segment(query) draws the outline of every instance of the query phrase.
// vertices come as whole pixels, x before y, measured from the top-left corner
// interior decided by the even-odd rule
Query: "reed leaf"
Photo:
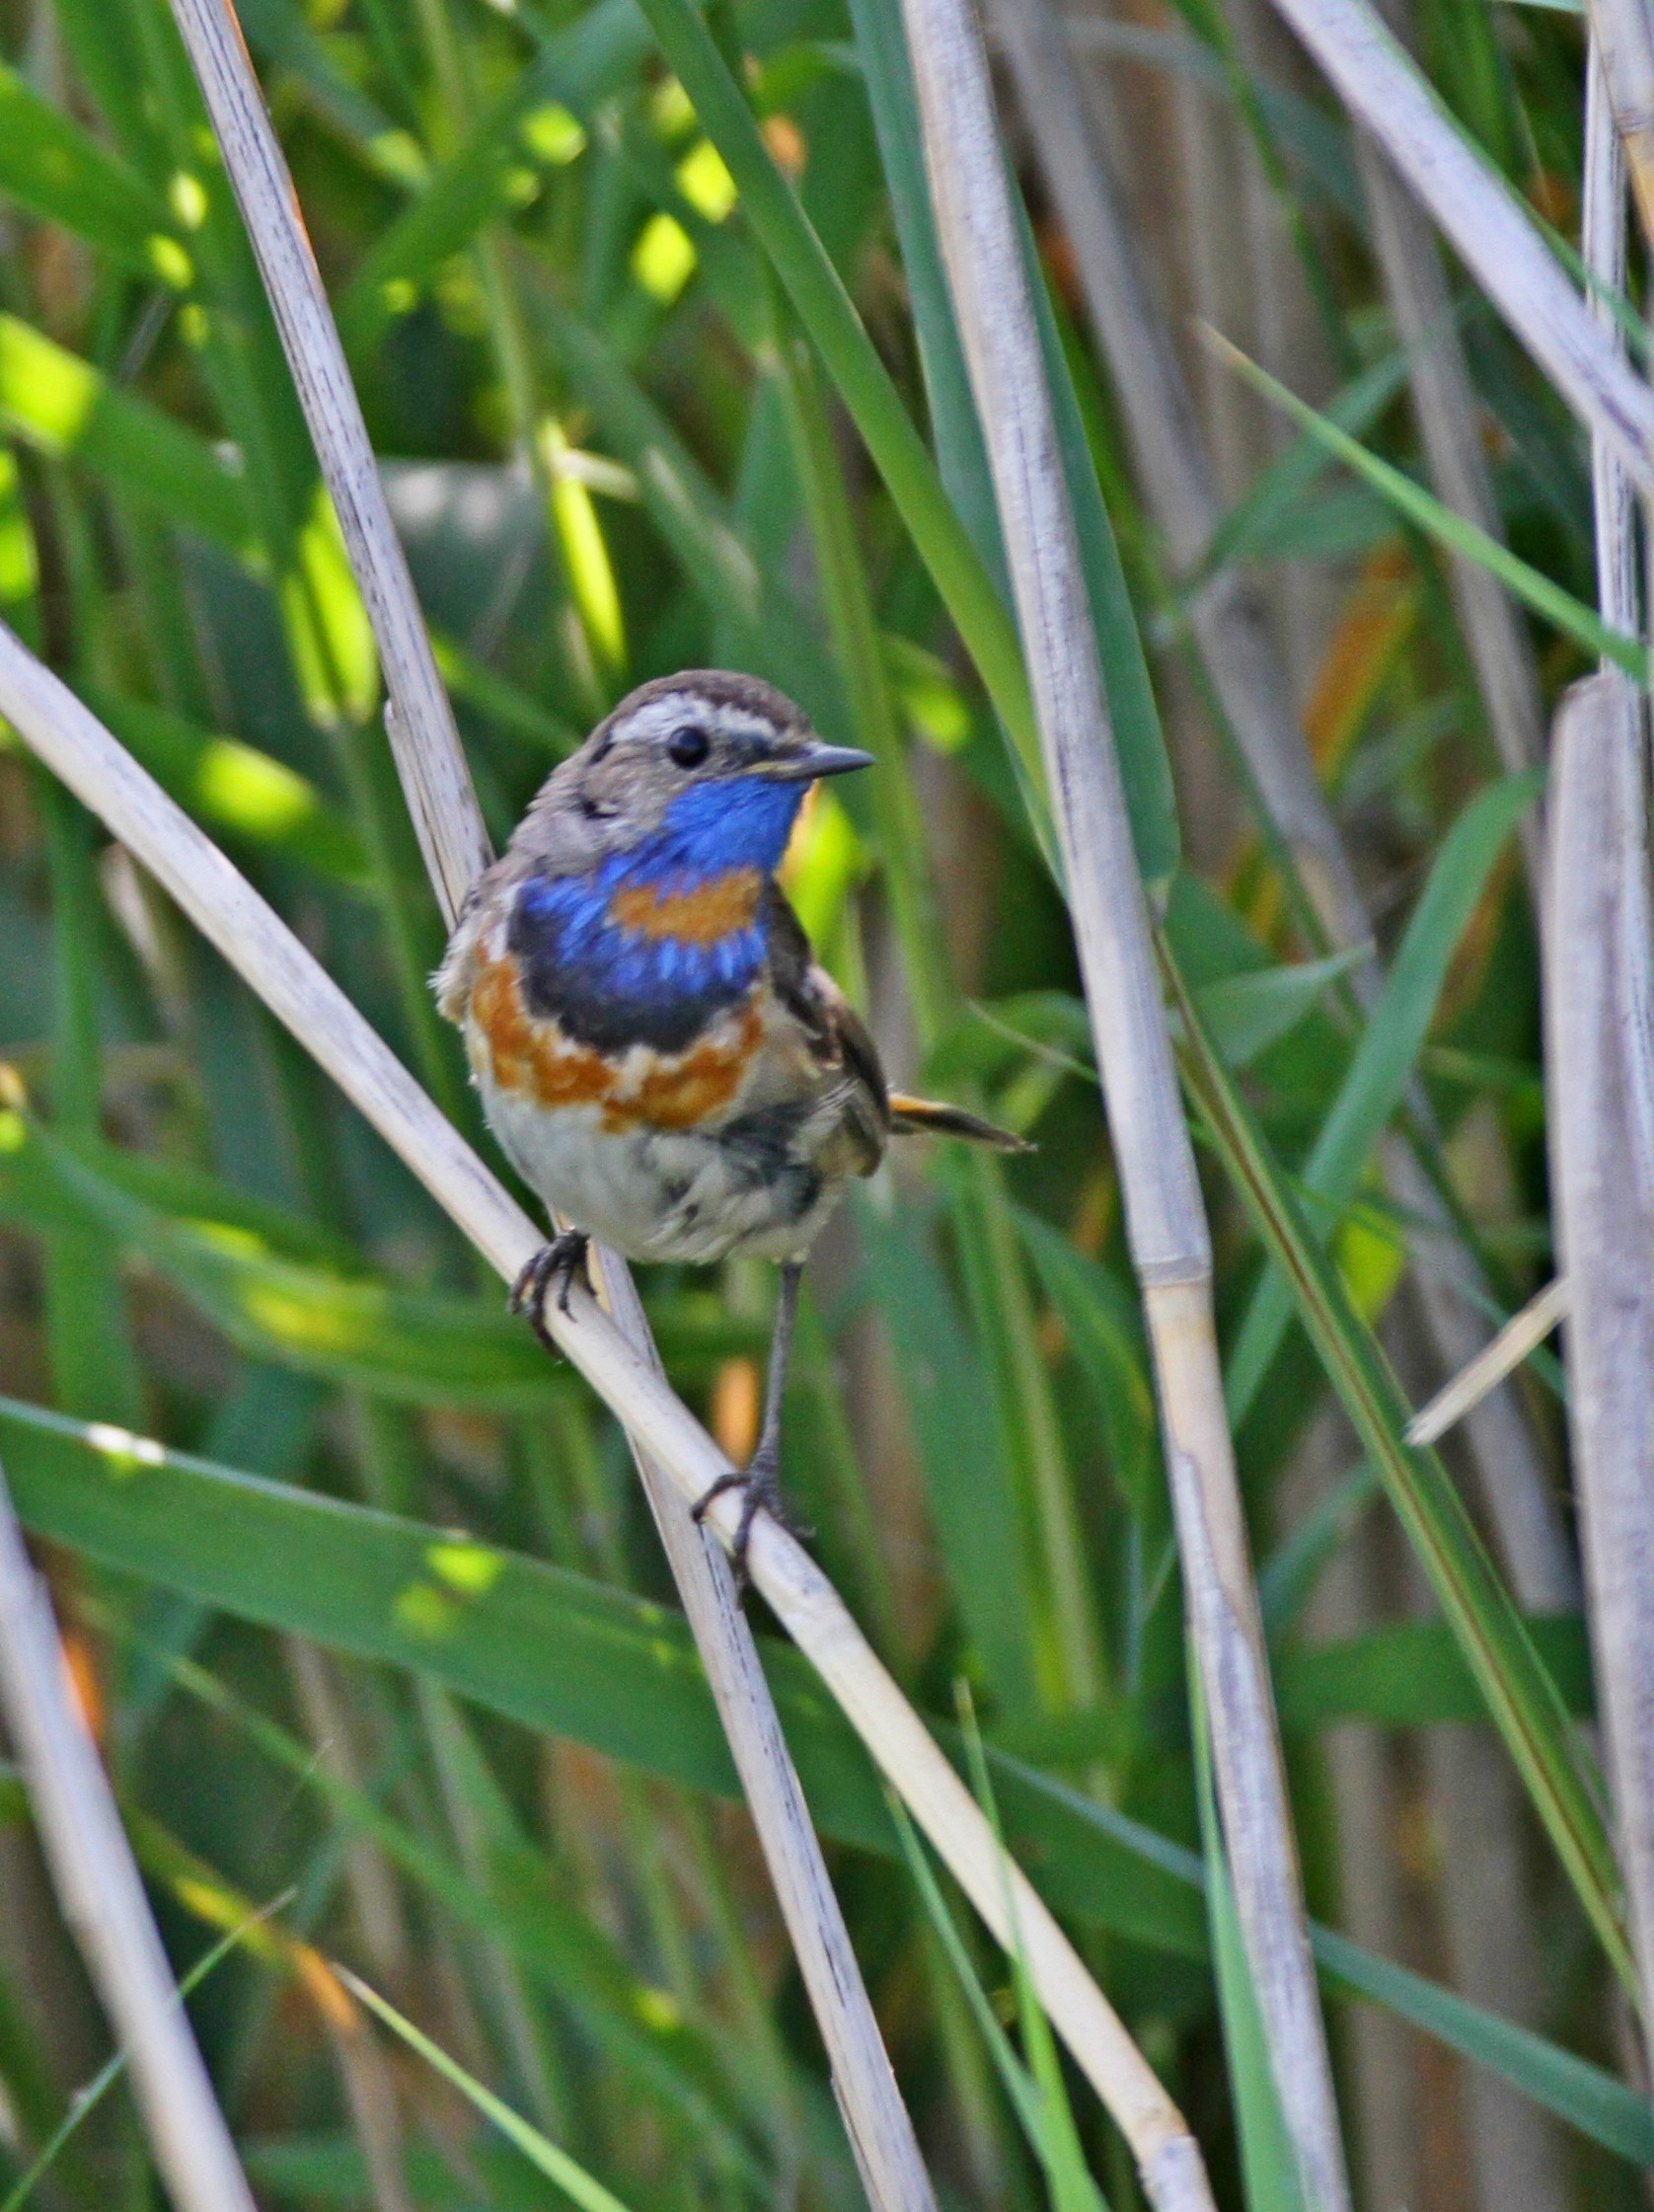
[[[1541,778],[1533,773],[1503,780],[1472,800],[1445,840],[1342,1084],[1302,1172],[1304,1189],[1336,1211],[1349,1203],[1375,1143],[1408,1092],[1452,956],[1484,892],[1505,841],[1538,793]],[[1263,1278],[1249,1303],[1231,1356],[1227,1385],[1232,1416],[1239,1424],[1255,1401],[1292,1312],[1292,1295],[1279,1273]]]
[[[1234,367],[1314,438],[1374,486],[1400,513],[1455,554],[1476,564],[1586,650],[1609,658],[1640,682],[1647,682],[1647,650],[1634,637],[1609,627],[1594,612],[1510,552],[1502,542],[1453,510],[1395,467],[1382,460],[1214,334],[1209,341]]]
[[[1289,1280],[1302,1318],[1362,1444],[1372,1457],[1562,1865],[1616,1971],[1629,1984],[1631,1971],[1612,1849],[1562,1702],[1508,1594],[1494,1572],[1458,1492],[1435,1457],[1401,1442],[1408,1412],[1394,1378],[1313,1234],[1243,1102],[1201,1034],[1192,999],[1179,992],[1192,1045],[1186,1071],[1193,1097],[1255,1226]]]

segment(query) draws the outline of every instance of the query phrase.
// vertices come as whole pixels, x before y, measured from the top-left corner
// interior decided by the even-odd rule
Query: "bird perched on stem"
[[[940,1132],[1015,1151],[1022,1142],[960,1108],[889,1092],[872,1040],[813,953],[776,878],[806,791],[818,779],[872,765],[869,754],[820,741],[797,707],[766,683],[734,672],[687,671],[635,690],[546,781],[502,857],[472,887],[435,983],[442,1013],[461,1027],[489,1124],[520,1175],[564,1224],[520,1276],[511,1299],[545,1336],[543,1300],[554,1287],[564,1308],[592,1235],[633,1259],[712,1263],[739,1251],[776,1259],[782,1267],[760,1439],[747,1469],[713,1486],[696,1514],[724,1487],[745,1487],[734,1559],[742,1574],[751,1522],[761,1507],[780,1514],[779,1446],[785,1381],[802,1261],[851,1177],[872,1175],[892,1134]]]

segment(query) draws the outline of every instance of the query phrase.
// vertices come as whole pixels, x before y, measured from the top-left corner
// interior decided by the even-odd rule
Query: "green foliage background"
[[[241,11],[329,284],[495,839],[546,773],[630,684],[679,665],[762,672],[797,697],[827,737],[870,746],[878,771],[817,803],[789,862],[795,902],[895,1067],[1035,1135],[1039,1150],[1009,1168],[938,1150],[859,1195],[814,1268],[790,1406],[788,1477],[821,1557],[898,1677],[962,1756],[961,1684],[1009,1838],[1195,2123],[1226,2204],[1282,2202],[1265,2077],[1192,1739],[1183,1626],[1145,1355],[983,463],[924,195],[895,11],[868,0],[253,0]],[[14,742],[0,752],[0,1455],[51,1575],[88,1696],[181,1971],[215,1933],[282,1895],[281,1912],[203,1982],[192,2012],[263,2201],[504,2208],[559,2201],[561,2185],[394,2043],[344,2034],[318,1996],[316,1952],[339,1956],[629,2205],[854,2204],[860,2200],[802,1996],[618,1431],[566,1371],[549,1363],[402,1170],[98,828]],[[1593,1703],[1582,1624],[1529,1631],[1481,1551],[1448,1474],[1397,1440],[1406,1411],[1371,1328],[1405,1366],[1413,1228],[1373,1179],[1381,1135],[1399,1127],[1448,1194],[1503,1312],[1543,1279],[1549,1237],[1528,887],[1509,833],[1534,794],[1499,777],[1460,639],[1437,541],[1466,543],[1414,484],[1413,433],[1353,191],[1347,134],[1328,105],[1298,82],[1250,79],[1200,0],[1176,23],[1173,61],[1229,86],[1285,199],[1358,472],[1331,473],[1325,425],[1295,432],[1225,519],[1208,567],[1315,570],[1330,607],[1316,723],[1324,773],[1382,915],[1391,981],[1368,1023],[1253,808],[1183,620],[1185,600],[1137,505],[1106,379],[1080,325],[1062,240],[1028,174],[1048,354],[1140,857],[1163,913],[1209,1186],[1241,1461],[1313,1904],[1352,2118],[1354,1999],[1417,2029],[1423,2204],[1471,2202],[1454,2049],[1567,2127],[1576,2202],[1629,2205],[1654,2114],[1615,2074],[1613,1867],[1567,1717]],[[162,0],[5,0],[0,6],[0,611],[250,873],[455,1119],[488,1146],[430,996],[441,936],[378,725],[378,672],[262,291]],[[948,2202],[959,2206],[1139,2201],[1124,2147],[1086,2094],[1066,2095],[1014,1976],[903,1839],[849,1729],[802,1665],[769,1647],[786,1720],[904,2087]],[[1418,1731],[1493,1713],[1536,1809],[1515,1812],[1542,2001],[1505,2021],[1444,1988],[1450,1953]],[[1599,648],[1580,437],[1505,334],[1466,297],[1464,325],[1545,682],[1555,690]],[[13,1790],[0,1798],[0,2192],[30,2166],[104,2052]],[[1433,81],[1491,158],[1555,214],[1556,181],[1578,175],[1580,29],[1563,15],[1460,0],[1422,11]],[[742,1442],[771,1288],[763,1271],[656,1272],[644,1287],[672,1382]],[[155,2201],[123,2089],[77,2128],[30,2201]],[[1359,1720],[1389,1730],[1397,1818],[1341,1835],[1326,1731]],[[1335,1934],[1351,1848],[1403,1869],[1412,1922],[1406,1961]],[[1346,1546],[1367,1546],[1384,1581],[1379,1617],[1356,1639],[1306,1633],[1321,1576]],[[1528,1411],[1562,1482],[1556,1368],[1541,1353],[1525,1383]],[[1441,1601],[1420,1616],[1385,1489]],[[1318,1494],[1286,1479],[1318,1422]]]

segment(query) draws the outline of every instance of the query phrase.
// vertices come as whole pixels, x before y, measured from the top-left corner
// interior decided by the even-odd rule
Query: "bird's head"
[[[726,671],[688,671],[644,685],[622,701],[547,785],[543,801],[583,814],[611,854],[645,850],[660,872],[698,875],[752,868],[767,877],[779,867],[807,788],[821,778],[871,765],[871,755],[821,741],[795,704],[759,678]]]
[[[547,782],[513,839],[508,946],[520,964],[530,1010],[554,1016],[566,1033],[606,1050],[644,1040],[665,1051],[682,1051],[708,1020],[748,992],[767,958],[769,891],[808,787],[819,778],[870,764],[868,754],[823,743],[794,704],[758,678],[720,671],[691,671],[649,683],[626,698]]]

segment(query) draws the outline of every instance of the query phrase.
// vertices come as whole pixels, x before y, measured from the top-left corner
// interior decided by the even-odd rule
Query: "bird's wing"
[[[893,1091],[888,1100],[892,1133],[899,1135],[920,1134],[950,1135],[1008,1153],[1027,1152],[1036,1148],[1028,1141],[957,1106]]]
[[[814,958],[805,932],[785,897],[772,885],[766,899],[768,957],[767,978],[774,995],[798,1028],[811,1060],[819,1067],[842,1122],[857,1172],[869,1175],[882,1157],[889,1130],[887,1088],[874,1041],[831,976]]]

